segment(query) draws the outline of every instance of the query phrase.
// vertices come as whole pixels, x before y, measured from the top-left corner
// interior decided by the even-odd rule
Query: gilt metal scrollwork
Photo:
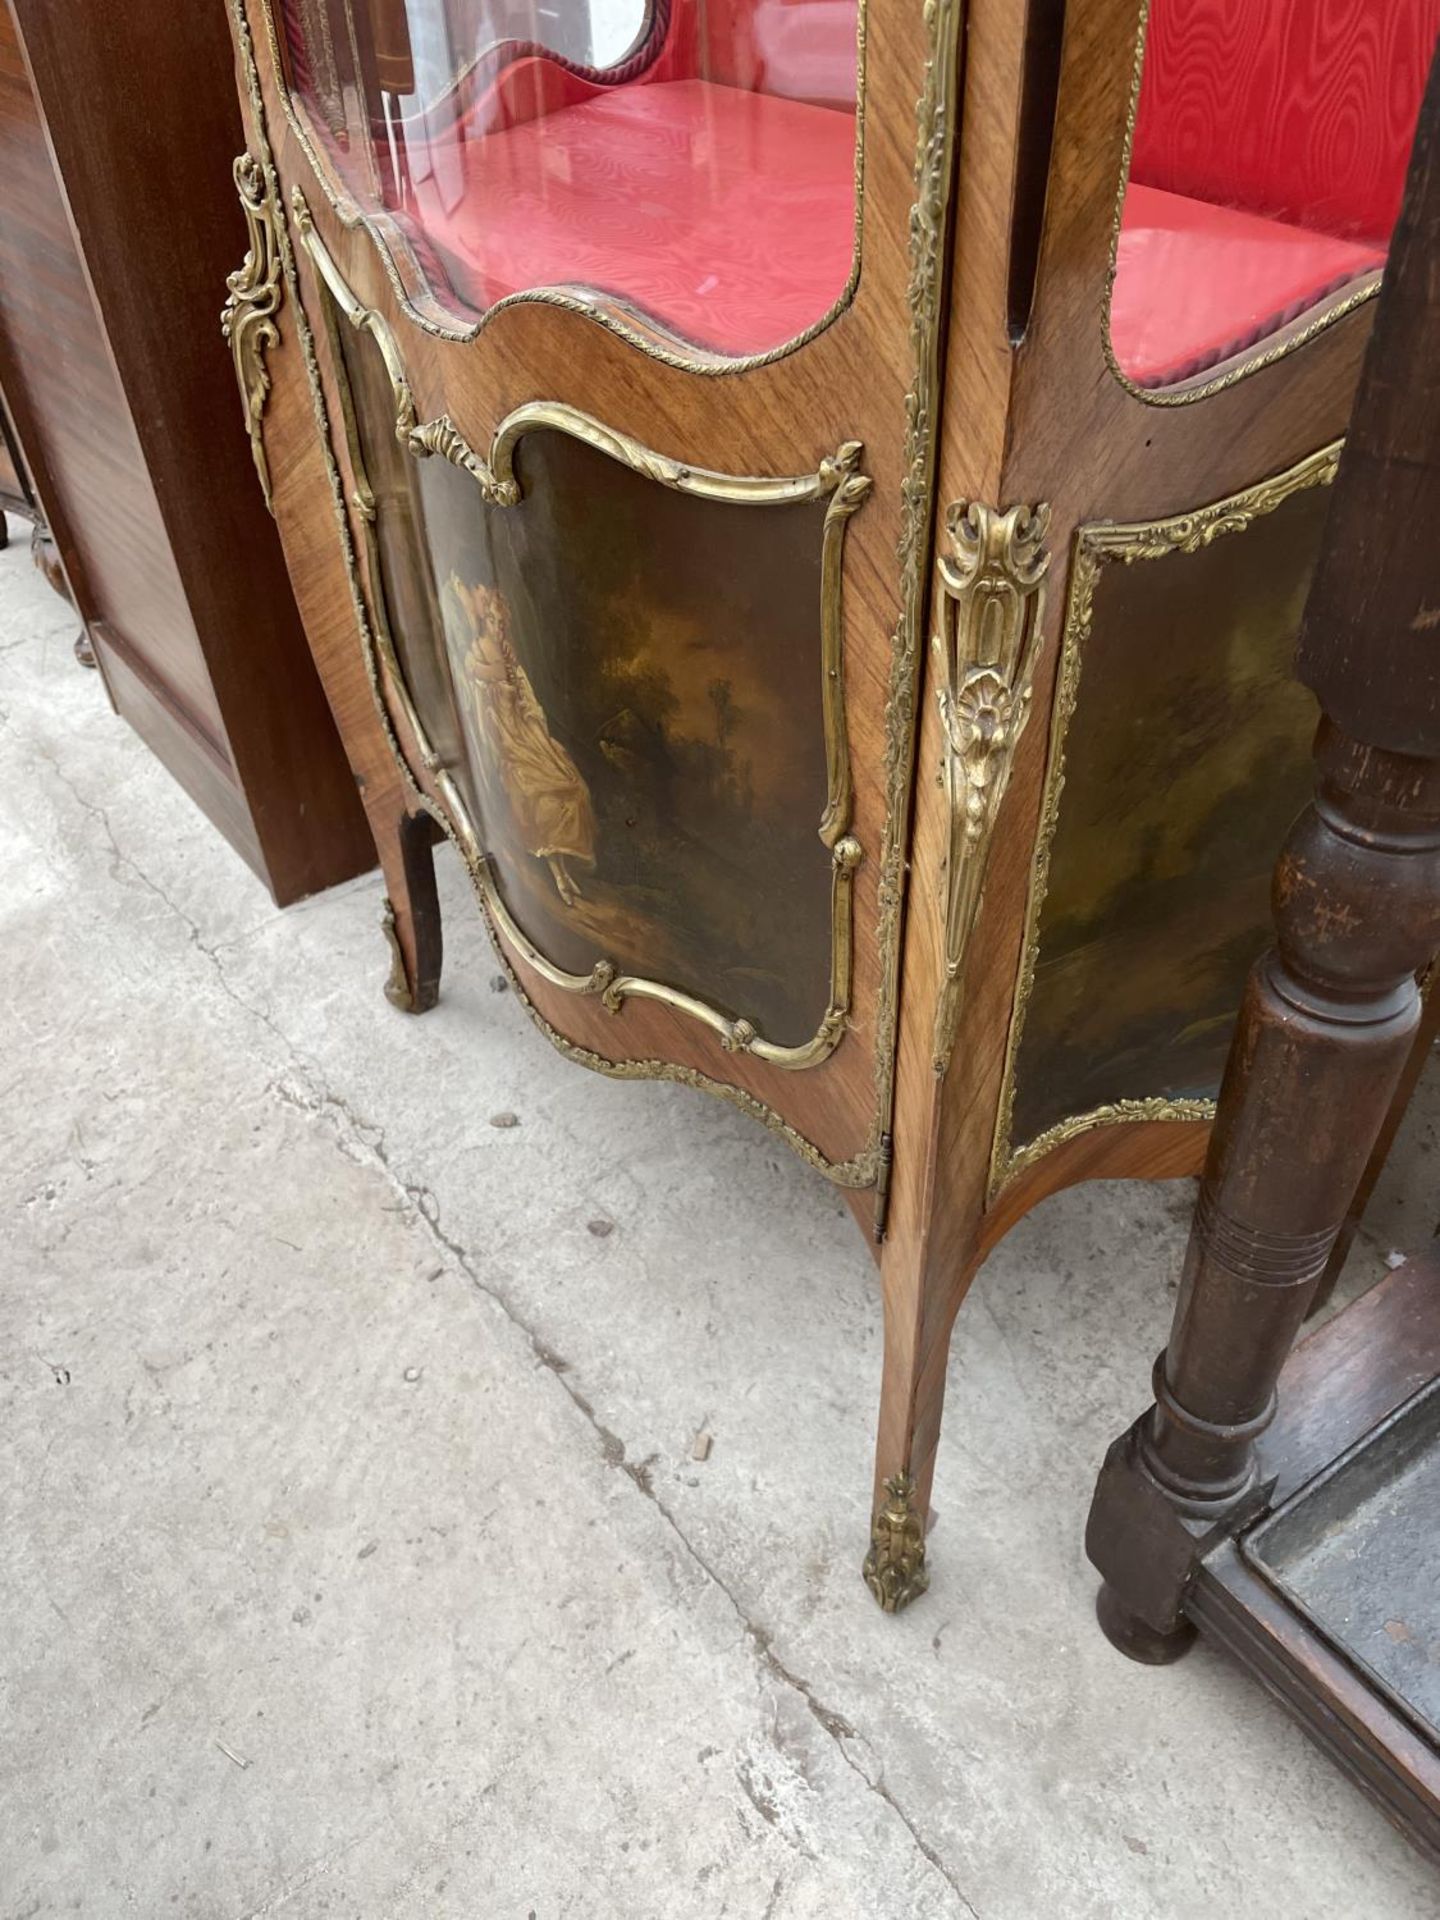
[[[249,233],[249,246],[241,267],[227,277],[228,291],[221,318],[222,334],[231,349],[247,435],[266,504],[273,511],[270,476],[263,438],[263,416],[271,384],[265,356],[280,340],[276,317],[283,298],[282,265],[275,224],[277,216],[260,164],[247,152],[236,157],[232,171]]]
[[[943,729],[943,776],[948,802],[948,843],[944,883],[944,968],[934,1032],[932,1065],[938,1075],[949,1065],[958,1020],[966,950],[979,910],[989,846],[1018,743],[1029,717],[1050,554],[1044,542],[1049,523],[1048,505],[1017,505],[1002,513],[979,502],[953,505],[947,514],[944,545],[937,562],[939,611],[932,642],[939,675],[937,693]]]

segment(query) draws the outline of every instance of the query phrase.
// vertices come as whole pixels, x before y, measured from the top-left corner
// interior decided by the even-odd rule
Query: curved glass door
[[[857,0],[381,0],[278,0],[290,85],[345,185],[364,210],[388,212],[402,228],[434,292],[473,318],[510,296],[547,289],[634,314],[657,329],[716,355],[744,357],[773,350],[808,332],[835,310],[851,283],[856,240]]]
[[[1431,55],[1440,29],[1440,0],[1151,0],[1130,168],[1118,241],[1110,320],[1111,344],[1121,373],[1141,387],[1160,388],[1195,379],[1358,294],[1385,262]]]

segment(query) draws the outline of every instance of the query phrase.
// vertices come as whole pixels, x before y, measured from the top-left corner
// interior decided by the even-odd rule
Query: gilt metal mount
[[[283,298],[282,264],[276,227],[277,213],[260,163],[246,151],[234,160],[233,175],[248,228],[249,246],[241,267],[227,277],[228,291],[221,317],[222,334],[231,349],[244,420],[266,505],[273,511],[270,476],[261,425],[271,383],[265,355],[280,340],[276,316]]]
[[[937,693],[943,731],[943,779],[948,802],[948,842],[944,878],[944,965],[933,1040],[933,1069],[940,1075],[948,1068],[958,1023],[966,950],[978,915],[990,842],[1018,744],[1029,716],[1035,667],[1040,649],[1045,577],[1051,561],[1045,541],[1050,515],[1048,504],[1017,505],[1002,513],[977,501],[950,507],[938,563],[937,621],[932,643],[939,677]]]
[[[929,1576],[925,1561],[924,1523],[915,1505],[915,1483],[909,1474],[900,1473],[884,1481],[886,1500],[876,1513],[872,1525],[871,1545],[862,1568],[866,1585],[883,1612],[900,1612],[927,1589]]]

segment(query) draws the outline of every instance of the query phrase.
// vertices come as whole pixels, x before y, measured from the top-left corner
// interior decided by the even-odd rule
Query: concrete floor
[[[881,1331],[871,1262],[837,1196],[757,1126],[686,1089],[610,1083],[563,1062],[505,992],[458,872],[444,861],[448,958],[442,1006],[417,1022],[386,1007],[376,877],[281,914],[72,662],[73,621],[15,548],[0,557],[0,917],[4,947],[0,1541],[0,1913],[445,1920],[953,1920],[1184,1920],[1258,1913],[1315,1920],[1435,1915],[1435,1877],[1259,1692],[1204,1649],[1165,1672],[1129,1666],[1097,1634],[1080,1532],[1102,1448],[1136,1411],[1165,1322],[1186,1220],[1186,1186],[1081,1188],[1045,1204],[994,1255],[960,1318],[938,1484],[932,1594],[897,1621],[879,1616],[860,1584]],[[1397,1158],[1360,1264],[1433,1226],[1437,1100],[1431,1091]]]

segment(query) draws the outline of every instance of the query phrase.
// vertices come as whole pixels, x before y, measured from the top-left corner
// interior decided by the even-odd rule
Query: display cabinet
[[[571,1058],[612,1075],[679,1080],[737,1103],[844,1191],[878,1258],[886,1332],[868,1584],[887,1609],[923,1590],[925,1522],[952,1319],[986,1250],[1037,1199],[1078,1178],[1197,1170],[1244,971],[1266,937],[1270,852],[1305,795],[1313,710],[1287,666],[1366,336],[1440,0],[1275,0],[1253,9],[1199,0],[1099,0],[597,0],[544,9],[504,0],[230,0],[249,144],[236,173],[253,235],[227,314],[258,469],[272,499],[315,655],[357,771],[387,880],[392,1000],[421,1011],[440,981],[433,846],[453,842],[536,1026]]]

